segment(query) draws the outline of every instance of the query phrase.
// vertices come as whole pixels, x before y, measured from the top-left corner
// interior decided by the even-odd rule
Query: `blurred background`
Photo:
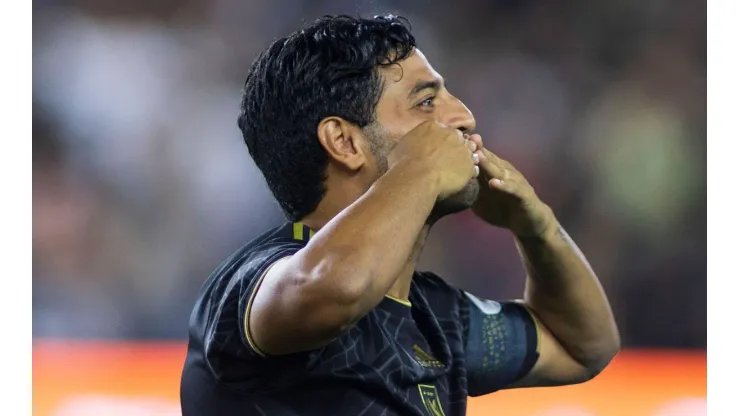
[[[627,353],[659,348],[670,353],[704,354],[706,343],[706,3],[696,0],[547,1],[516,0],[396,1],[283,0],[33,0],[33,284],[34,383],[40,377],[48,381],[44,391],[34,387],[34,396],[54,388],[54,374],[39,373],[42,352],[105,339],[105,345],[184,345],[190,312],[199,288],[213,268],[241,245],[284,220],[246,149],[236,125],[241,86],[252,59],[272,41],[325,14],[400,14],[410,18],[419,46],[446,80],[449,88],[473,110],[486,145],[520,169],[578,243],[601,278],[613,306]],[[482,297],[503,299],[522,296],[524,272],[510,236],[463,213],[443,220],[433,229],[421,266]]]

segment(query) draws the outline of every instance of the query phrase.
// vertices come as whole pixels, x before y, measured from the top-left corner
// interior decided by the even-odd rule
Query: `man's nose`
[[[450,99],[441,113],[442,118],[440,122],[451,127],[458,129],[464,132],[470,132],[475,130],[476,126],[475,118],[472,113],[460,100],[453,96],[450,96]]]

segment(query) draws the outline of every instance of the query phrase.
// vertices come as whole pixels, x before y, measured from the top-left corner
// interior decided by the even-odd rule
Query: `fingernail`
[[[495,185],[499,186],[503,185],[504,182],[502,180],[498,179],[493,179],[492,182],[494,182]]]

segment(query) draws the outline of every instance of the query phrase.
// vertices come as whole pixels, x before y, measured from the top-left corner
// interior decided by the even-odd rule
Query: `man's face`
[[[380,70],[384,80],[384,89],[376,109],[376,123],[365,130],[372,145],[381,176],[388,169],[387,156],[399,140],[416,126],[427,120],[434,120],[469,133],[475,129],[475,119],[466,106],[445,88],[443,79],[431,66],[422,52],[417,49],[410,57],[398,64]],[[429,219],[433,221],[444,216],[470,208],[475,201],[479,191],[479,185],[477,179],[471,179],[461,191],[443,200],[438,200]]]

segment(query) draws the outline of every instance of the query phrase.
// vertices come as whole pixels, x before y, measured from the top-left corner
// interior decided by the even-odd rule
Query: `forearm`
[[[552,225],[541,238],[517,238],[517,246],[522,256],[527,273],[525,296],[525,302],[537,315],[563,347],[573,358],[591,371],[598,372],[606,366],[619,349],[620,342],[618,330],[608,301],[600,282],[583,254],[561,226],[554,219]]]
[[[312,277],[312,289],[318,293],[335,294],[345,297],[346,304],[352,305],[356,315],[363,315],[377,305],[395,282],[410,256],[417,239],[437,198],[436,178],[422,167],[411,164],[398,164],[392,168],[371,187],[364,195],[324,226],[301,253],[300,264]]]

